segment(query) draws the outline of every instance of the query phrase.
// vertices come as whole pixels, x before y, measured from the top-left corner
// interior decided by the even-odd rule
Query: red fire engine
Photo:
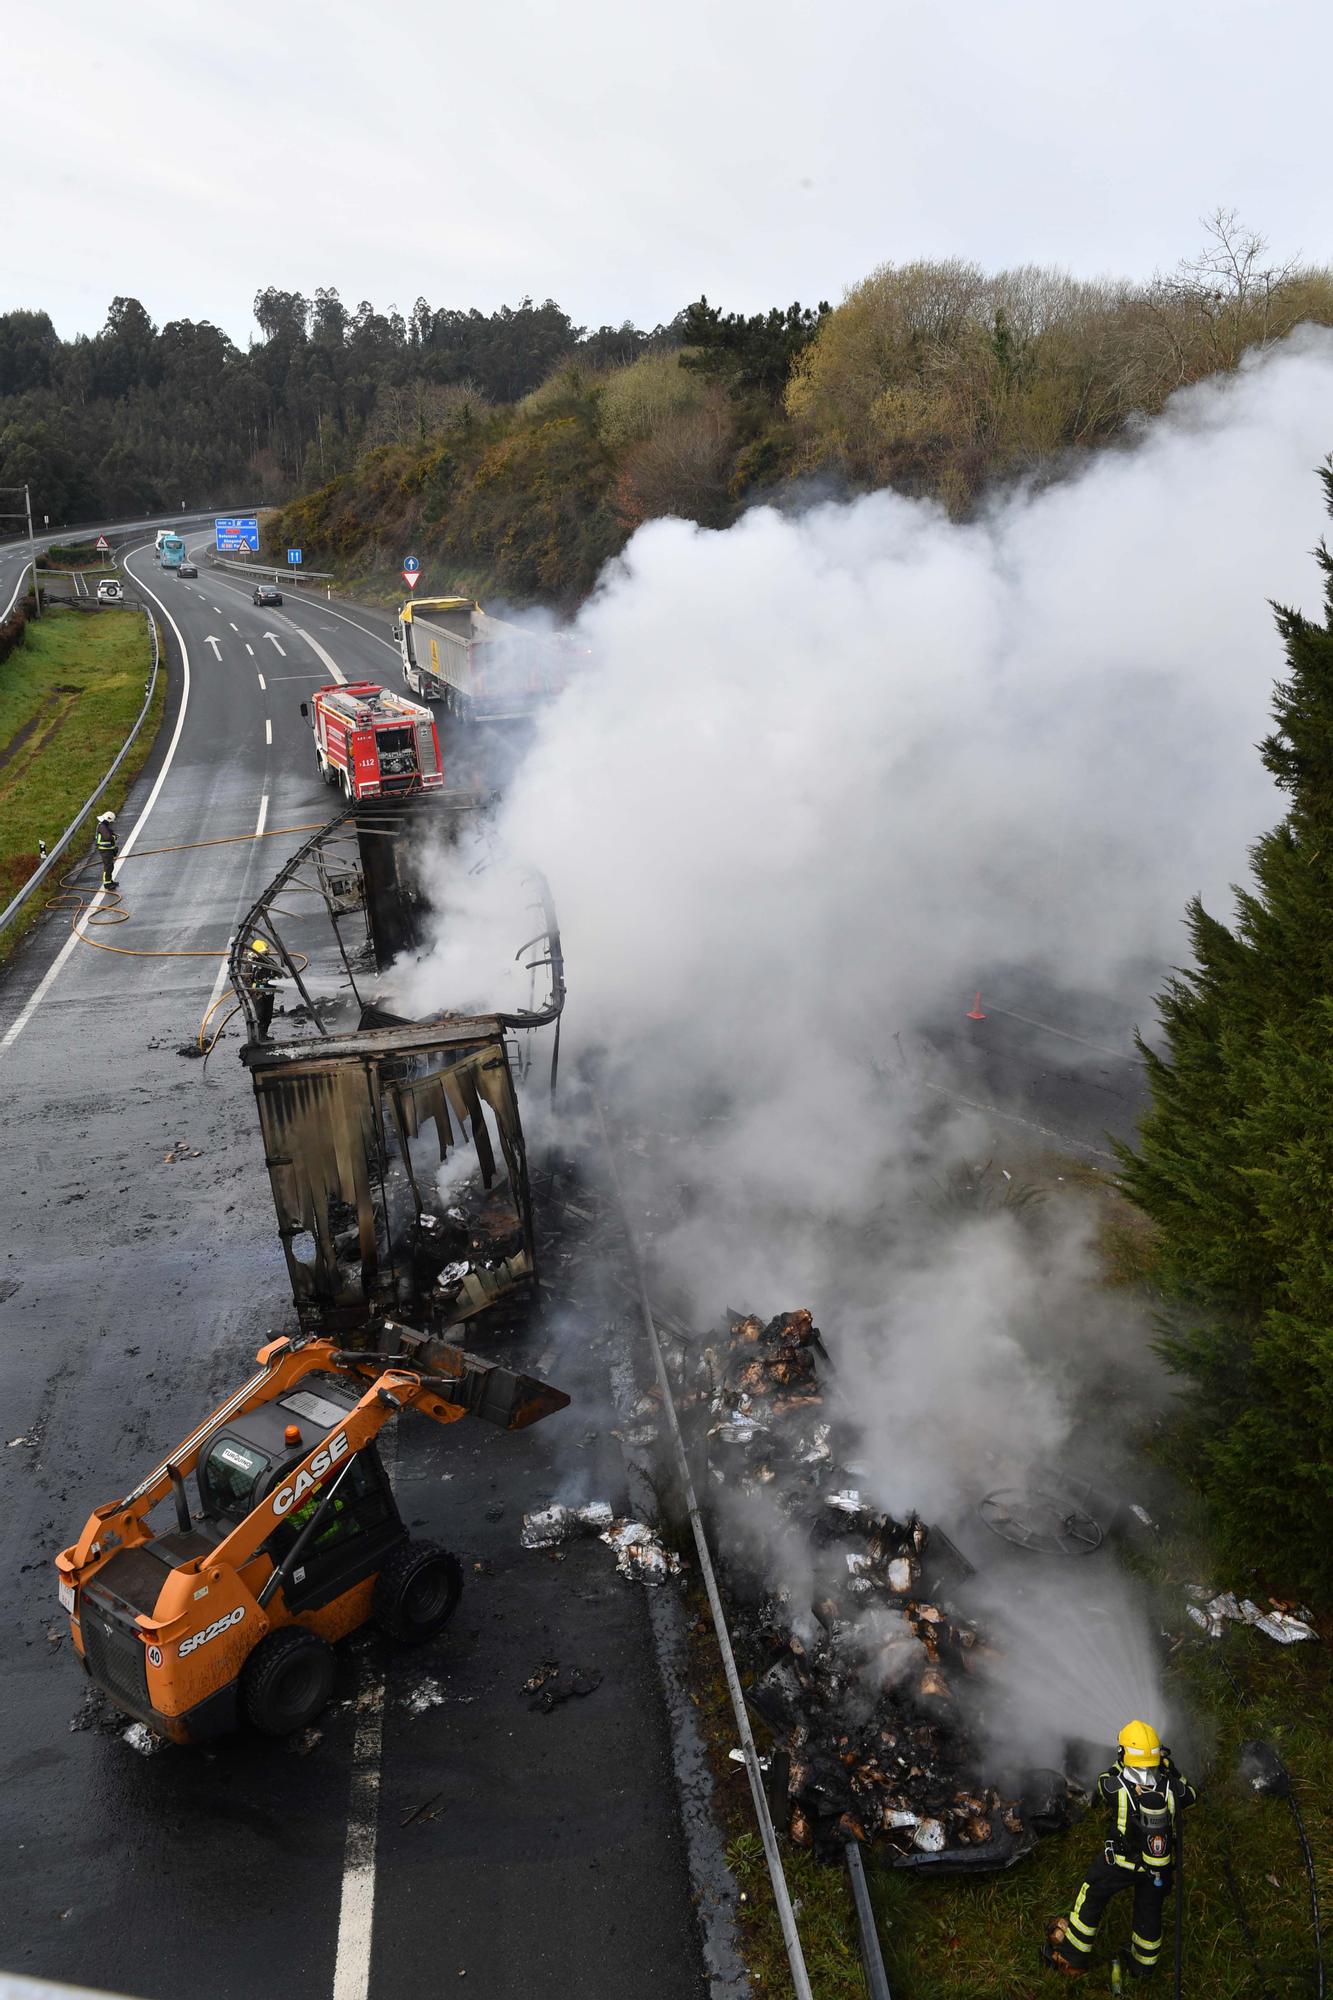
[[[322,686],[300,710],[311,722],[319,771],[326,783],[340,787],[349,800],[442,785],[444,781],[438,732],[430,709],[371,683]]]

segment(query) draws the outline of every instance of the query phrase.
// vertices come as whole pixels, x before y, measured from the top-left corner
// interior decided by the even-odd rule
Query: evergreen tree
[[[1289,673],[1275,688],[1275,729],[1261,745],[1262,759],[1291,802],[1286,818],[1251,850],[1255,888],[1239,892],[1234,931],[1208,915],[1196,899],[1188,912],[1196,964],[1170,981],[1159,1002],[1169,1053],[1161,1059],[1143,1045],[1153,1098],[1137,1152],[1122,1150],[1125,1190],[1160,1228],[1164,1274],[1180,1310],[1162,1349],[1173,1366],[1195,1382],[1196,1471],[1234,1552],[1262,1565],[1271,1580],[1327,1595],[1333,1587],[1333,984],[1333,556],[1323,542],[1315,553],[1324,577],[1325,613],[1322,623],[1275,605]],[[1333,515],[1332,457],[1320,473]]]

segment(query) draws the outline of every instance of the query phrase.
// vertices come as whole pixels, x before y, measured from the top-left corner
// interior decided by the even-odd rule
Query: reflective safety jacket
[[[1161,1875],[1170,1869],[1175,1857],[1176,1815],[1196,1802],[1197,1792],[1172,1762],[1165,1749],[1151,1785],[1137,1785],[1127,1774],[1122,1758],[1097,1780],[1098,1795],[1113,1808],[1114,1820],[1105,1851],[1108,1862],[1125,1870]]]
[[[114,855],[118,850],[118,843],[114,827],[104,822],[99,822],[96,830],[95,841],[96,848],[102,852],[110,851]]]

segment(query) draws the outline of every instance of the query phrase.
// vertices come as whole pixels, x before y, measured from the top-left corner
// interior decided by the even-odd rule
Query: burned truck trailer
[[[481,1014],[442,1009],[417,1019],[398,1011],[395,970],[423,944],[440,918],[423,886],[420,858],[430,851],[438,870],[484,822],[479,801],[464,794],[360,806],[340,816],[298,851],[253,907],[233,944],[230,972],[250,1029],[241,1057],[251,1074],[282,1245],[301,1326],[352,1336],[357,1329],[400,1314],[436,1332],[530,1293],[537,1277],[531,1189],[519,1104],[519,1087],[536,1075],[538,1034],[548,1028],[552,1086],[565,982],[558,928],[544,882],[531,875],[516,959],[528,972],[530,1006]],[[294,904],[302,916],[299,951],[288,938]],[[276,993],[289,986],[294,1005],[279,1010]]]

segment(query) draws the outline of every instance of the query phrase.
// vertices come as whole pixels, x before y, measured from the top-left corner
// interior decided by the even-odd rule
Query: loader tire
[[[457,1558],[438,1544],[412,1540],[388,1559],[376,1582],[372,1615],[382,1631],[397,1643],[416,1644],[435,1636],[452,1616],[462,1592],[462,1570]]]
[[[267,1635],[252,1652],[241,1673],[241,1704],[250,1723],[263,1734],[278,1737],[306,1728],[328,1703],[334,1686],[334,1658],[330,1646],[316,1634],[300,1626],[289,1626]]]

